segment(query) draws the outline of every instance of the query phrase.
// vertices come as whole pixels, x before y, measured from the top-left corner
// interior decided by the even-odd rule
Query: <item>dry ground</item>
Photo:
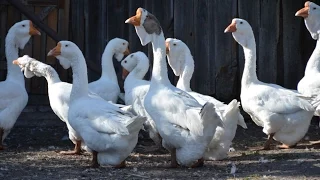
[[[72,149],[72,143],[66,139],[67,132],[65,126],[40,126],[31,123],[23,126],[16,126],[5,141],[7,149],[0,152],[0,179],[6,180],[11,179],[103,179],[235,179],[320,179],[320,149],[309,146],[307,139],[314,140],[320,139],[320,131],[317,120],[313,120],[312,124],[307,135],[297,148],[290,150],[255,151],[249,149],[263,145],[266,136],[262,133],[261,129],[249,121],[247,124],[249,129],[245,130],[239,126],[233,146],[235,151],[231,152],[228,159],[221,161],[206,161],[204,167],[192,169],[183,167],[175,169],[167,168],[170,165],[169,154],[165,152],[154,152],[148,153],[145,149],[152,148],[153,144],[149,139],[141,138],[135,150],[127,160],[127,167],[124,169],[116,169],[106,166],[96,169],[88,168],[91,159],[91,155],[87,153],[79,156],[64,156],[57,153],[58,151]],[[237,169],[235,175],[230,174],[231,163],[235,164]]]

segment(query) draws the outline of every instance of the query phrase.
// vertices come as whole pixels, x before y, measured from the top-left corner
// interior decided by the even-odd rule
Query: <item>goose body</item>
[[[189,93],[193,97],[203,106],[206,102],[210,102],[214,104],[219,112],[217,113],[224,124],[224,127],[217,126],[215,133],[211,141],[206,150],[204,158],[208,160],[220,160],[226,158],[233,139],[235,137],[237,126],[239,123],[243,128],[247,128],[246,124],[243,117],[240,113],[239,107],[240,103],[235,99],[231,101],[228,105],[212,97],[195,92],[192,91],[190,87],[190,81],[192,77],[194,70],[194,62],[193,58],[189,49],[185,43],[178,39],[170,38],[166,38],[167,57],[169,64],[176,76],[180,76],[176,87]]]
[[[168,79],[165,55],[165,39],[160,25],[156,17],[143,8],[137,8],[136,15],[126,20],[126,22],[134,25],[142,45],[145,45],[152,41],[154,60],[153,65],[152,76],[149,90],[144,101],[144,106],[147,112],[155,122],[160,135],[163,139],[162,142],[163,146],[171,152],[171,166],[176,167],[178,162],[181,165],[195,167],[203,164],[203,157],[206,147],[210,142],[214,134],[216,126],[221,123],[220,119],[214,110],[214,104],[208,103],[202,106],[191,96],[185,92],[173,86]],[[197,161],[194,165],[194,161]]]
[[[26,78],[30,78],[35,75],[39,77],[45,77],[47,81],[48,85],[48,94],[50,106],[55,114],[64,122],[66,123],[68,130],[69,138],[75,145],[75,150],[70,152],[66,151],[62,151],[61,154],[80,154],[81,146],[81,138],[76,132],[70,125],[68,121],[68,114],[70,98],[70,93],[72,88],[72,84],[61,81],[57,73],[54,68],[49,65],[43,63],[26,55],[21,57],[14,61],[14,64],[19,65],[24,73]],[[86,149],[84,144],[82,144],[83,148]]]
[[[118,167],[125,167],[125,160],[136,145],[138,138],[138,133],[142,126],[146,118],[135,116],[128,112],[122,110],[118,107],[100,98],[89,97],[88,88],[87,69],[84,57],[80,49],[73,43],[69,41],[60,41],[57,46],[47,54],[57,57],[58,59],[62,57],[69,62],[73,72],[73,84],[70,96],[70,101],[68,115],[68,120],[73,129],[77,132],[86,145],[92,152],[93,156],[92,163],[92,167],[98,167],[100,163],[102,165],[107,164]]]
[[[143,80],[143,78],[147,72],[149,68],[149,60],[147,56],[142,52],[138,52],[128,55],[121,63],[122,67],[127,71],[131,73],[126,77],[124,84],[125,96],[125,105],[132,105],[132,109],[136,114],[147,118],[145,125],[145,129],[149,132],[149,136],[156,144],[161,149],[161,138],[156,128],[156,125],[154,121],[151,117],[146,111],[144,105],[144,101],[145,97],[149,90],[150,85],[150,81]]]
[[[7,77],[5,81],[0,82],[0,146],[1,151],[4,147],[2,143],[13,127],[17,119],[24,108],[27,104],[28,100],[28,95],[25,88],[25,84],[24,77],[20,70],[20,68],[13,65],[12,62],[19,57],[19,49],[23,49],[25,45],[29,40],[32,35],[40,35],[40,32],[33,27],[32,22],[28,20],[24,20],[13,25],[9,30],[5,40],[5,49],[7,64]]]
[[[259,81],[256,74],[256,48],[254,36],[252,29],[248,22],[242,19],[235,18],[230,25],[226,28],[225,32],[231,32],[234,38],[243,48],[245,56],[245,62],[241,85],[241,94],[240,96],[243,108],[251,117],[254,122],[259,126],[263,127],[263,132],[270,136],[263,149],[270,149],[270,145],[272,138],[283,143],[281,147],[288,148],[291,146],[296,145],[299,140],[304,137],[308,129],[312,117],[315,110],[313,99],[291,90],[287,89],[275,84],[270,84]]]

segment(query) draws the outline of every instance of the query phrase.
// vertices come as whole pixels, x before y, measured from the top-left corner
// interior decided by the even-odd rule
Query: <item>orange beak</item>
[[[32,35],[41,35],[41,33],[34,27],[32,22],[30,20],[29,25],[29,34]]]
[[[122,74],[122,78],[124,81],[130,72],[128,71],[124,68],[123,67]]]
[[[165,43],[166,47],[166,54],[169,54],[169,42],[167,42]]]
[[[231,24],[224,30],[224,33],[231,32],[235,32],[237,30],[236,26],[236,22],[233,20]]]
[[[59,43],[58,42],[57,46],[50,50],[48,54],[46,55],[48,56],[52,56],[57,57],[55,56],[61,55],[61,44]]]
[[[305,18],[307,18],[309,14],[308,15],[309,9],[309,1],[308,1],[304,3],[305,7],[296,12],[295,16],[299,16]]]
[[[129,55],[130,53],[129,47],[127,47],[127,48],[123,54],[125,55]]]
[[[136,15],[129,18],[124,22],[127,23],[131,24],[135,26],[140,26],[141,19],[142,13],[142,8],[138,8],[136,11]]]
[[[16,65],[19,65],[19,61],[18,60],[14,60],[12,63]]]

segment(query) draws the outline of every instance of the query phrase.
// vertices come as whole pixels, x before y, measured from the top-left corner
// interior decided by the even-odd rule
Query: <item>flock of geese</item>
[[[125,40],[116,38],[109,41],[102,56],[102,73],[101,78],[94,82],[88,83],[86,62],[83,54],[75,43],[68,41],[60,41],[47,55],[54,56],[65,69],[72,68],[73,74],[73,84],[62,82],[54,68],[26,55],[19,57],[18,50],[23,48],[32,35],[42,35],[29,20],[19,22],[12,26],[8,32],[5,42],[5,48],[8,70],[7,79],[0,83],[0,149],[4,149],[3,141],[14,125],[19,115],[27,103],[28,95],[25,88],[24,77],[29,78],[34,76],[45,77],[48,84],[48,93],[50,105],[54,112],[67,125],[70,140],[75,144],[74,150],[59,152],[63,154],[80,154],[82,149],[92,153],[92,168],[107,164],[118,168],[125,167],[125,160],[137,144],[139,131],[144,128],[159,148],[164,147],[171,153],[171,167],[183,166],[194,167],[202,166],[205,160],[218,160],[226,158],[238,125],[247,128],[246,124],[239,110],[240,103],[234,99],[228,105],[211,97],[194,92],[190,87],[190,82],[194,69],[194,61],[188,46],[180,40],[172,38],[165,39],[162,29],[156,17],[143,8],[138,8],[135,15],[124,22],[133,25],[143,47],[152,42],[153,52],[153,65],[151,81],[142,80],[149,69],[149,58],[142,52],[129,53],[128,48],[129,43]],[[304,18],[305,24],[311,35],[317,42],[316,47],[308,62],[303,79],[299,82],[297,90],[290,90],[275,84],[269,84],[259,81],[256,74],[256,47],[254,35],[250,24],[243,19],[235,18],[225,30],[225,33],[230,32],[235,40],[244,48],[245,62],[241,84],[241,100],[244,111],[248,113],[257,125],[263,127],[263,132],[269,137],[262,149],[269,150],[272,139],[282,143],[281,148],[290,148],[295,146],[299,140],[303,138],[308,130],[312,117],[320,115],[320,100],[317,96],[320,92],[320,51],[319,37],[320,29],[320,6],[310,2],[306,2],[304,7],[295,14]],[[123,68],[125,105],[116,104],[120,91],[112,59],[114,57],[120,62]],[[175,75],[180,77],[176,87],[169,82],[167,71],[167,60]]]

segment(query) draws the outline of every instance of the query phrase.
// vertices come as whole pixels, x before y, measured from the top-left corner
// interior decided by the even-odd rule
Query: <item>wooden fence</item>
[[[163,28],[165,37],[175,37],[184,41],[189,47],[194,57],[195,63],[195,72],[191,83],[192,89],[198,92],[214,96],[219,99],[228,101],[233,98],[238,98],[240,93],[240,83],[244,62],[243,50],[233,39],[231,34],[223,34],[224,30],[234,17],[239,17],[245,19],[252,25],[257,40],[257,66],[258,78],[265,82],[276,83],[288,88],[296,89],[298,81],[302,78],[306,64],[315,46],[315,42],[306,29],[302,18],[294,16],[295,12],[303,7],[305,0],[177,0],[70,0],[67,6],[52,8],[44,21],[61,36],[76,43],[84,53],[88,61],[92,61],[95,67],[90,69],[88,74],[90,81],[97,79],[100,75],[100,66],[101,56],[108,40],[117,37],[128,39],[132,53],[139,50],[146,52],[152,60],[152,46],[142,47],[133,26],[123,23],[127,18],[133,15],[138,7],[144,7],[158,18]],[[45,56],[49,49],[54,47],[55,43],[52,39],[44,35],[32,39],[23,52],[54,66],[57,70],[62,80],[72,82],[71,71],[63,70],[54,59]],[[0,67],[0,80],[5,79],[4,38],[8,28],[14,23],[25,17],[8,4],[2,4],[0,8],[1,28],[0,32],[1,40],[0,52],[1,56]],[[31,103],[46,102],[47,87],[44,78],[33,78],[26,82],[27,89],[34,99]],[[38,14],[50,6],[33,4],[26,6]],[[115,67],[118,74],[120,87],[122,85],[120,64],[114,61]],[[169,76],[173,83],[178,80],[169,69]],[[315,3],[320,4],[320,0],[314,0]],[[62,34],[67,29],[69,34]]]

